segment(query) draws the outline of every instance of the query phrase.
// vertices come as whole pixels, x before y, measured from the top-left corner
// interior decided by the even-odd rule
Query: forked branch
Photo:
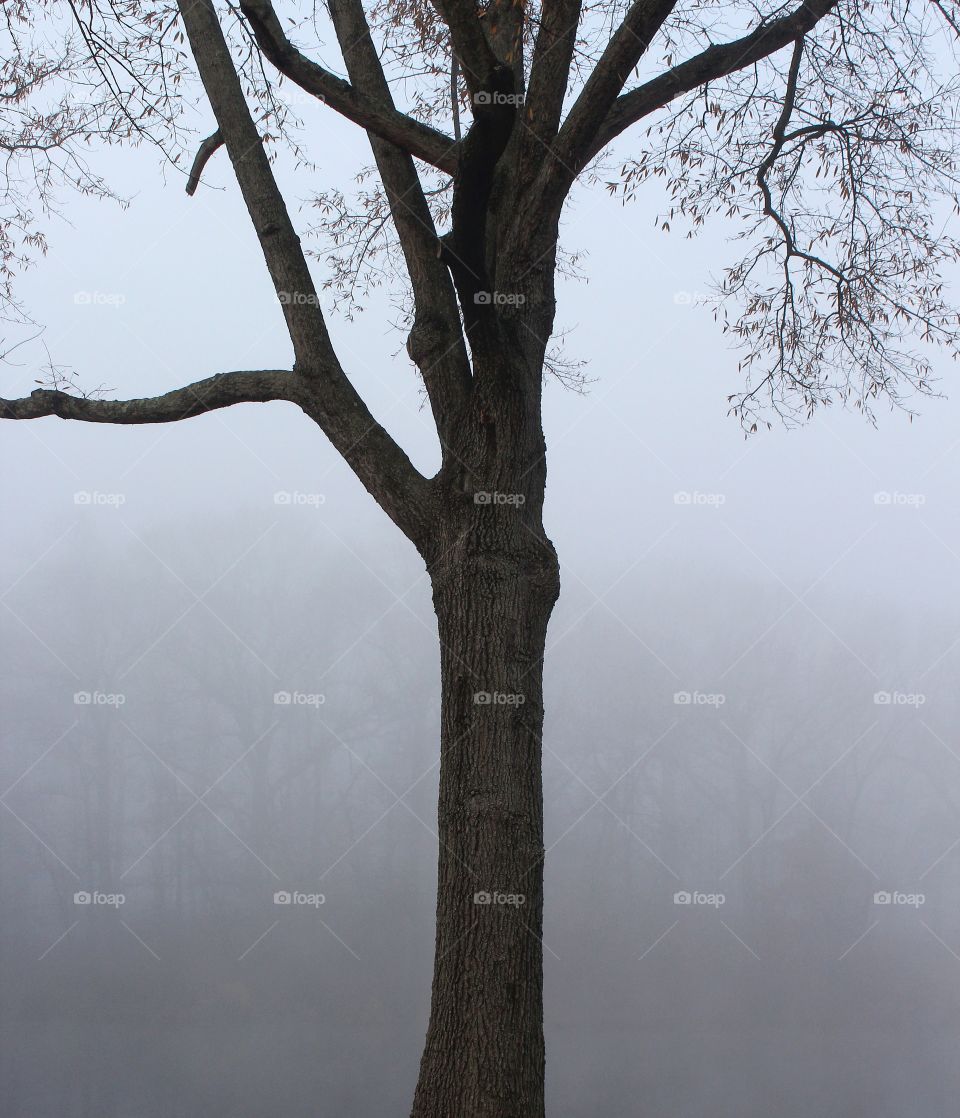
[[[270,0],[240,0],[239,8],[250,25],[257,43],[265,56],[280,73],[348,119],[450,175],[455,174],[457,166],[457,143],[444,133],[401,112],[367,97],[353,85],[336,76],[303,54],[287,37]]]
[[[724,44],[714,45],[636,88],[618,97],[599,126],[576,166],[577,174],[592,159],[628,127],[668,104],[678,97],[735,72],[746,68],[775,53],[809,32],[838,5],[839,0],[807,0],[787,15],[768,22],[761,22],[755,30],[742,38]]]
[[[676,6],[678,0],[635,0],[588,78],[562,126],[553,146],[553,153],[559,165],[557,172],[562,179],[573,180],[588,160],[585,155],[598,131],[633,70],[644,56],[653,38]]]
[[[406,263],[414,299],[414,321],[408,342],[408,352],[422,374],[442,444],[446,446],[469,395],[471,380],[470,365],[461,329],[456,296],[448,270],[437,256],[437,230],[412,155],[370,131],[368,136],[390,209],[390,214]],[[330,0],[329,11],[351,81],[367,100],[385,108],[393,108],[392,96],[360,0]]]

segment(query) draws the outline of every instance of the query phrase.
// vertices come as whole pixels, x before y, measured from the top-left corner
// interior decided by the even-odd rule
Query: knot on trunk
[[[407,339],[406,347],[409,357],[415,364],[421,370],[434,364],[434,355],[441,354],[449,345],[448,337],[449,331],[445,329],[443,321],[436,316],[428,315],[417,315]]]
[[[523,528],[525,538],[505,537],[498,542],[486,532],[475,534],[466,529],[457,545],[438,548],[436,554],[428,557],[427,564],[437,602],[449,593],[464,602],[476,597],[485,598],[519,595],[532,606],[541,603],[550,610],[558,597],[560,584],[559,565],[553,545],[545,536],[539,539]],[[477,544],[483,546],[471,546],[471,539]]]

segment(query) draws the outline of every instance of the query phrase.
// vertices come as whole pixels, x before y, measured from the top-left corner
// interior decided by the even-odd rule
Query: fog
[[[960,405],[952,399],[922,401],[918,418],[823,413],[803,430],[766,432],[747,441],[725,413],[725,394],[738,386],[737,358],[698,296],[726,260],[722,228],[692,243],[656,231],[656,192],[627,208],[583,190],[567,214],[567,244],[590,249],[583,280],[562,285],[561,324],[593,383],[582,397],[549,383],[545,413],[551,467],[545,520],[563,563],[563,591],[548,634],[544,773],[547,839],[545,941],[548,1112],[556,1118],[588,1115],[939,1118],[957,1095],[960,985],[960,744],[957,733]],[[436,634],[424,566],[309,422],[289,405],[246,406],[166,428],[111,429],[47,420],[3,429],[3,748],[0,754],[0,844],[3,1104],[10,1118],[391,1115],[408,1108],[426,1025],[432,956],[439,691]],[[22,294],[48,327],[42,342],[86,384],[144,395],[229,368],[274,367],[289,359],[281,318],[224,164],[210,164],[212,188],[186,200],[179,179],[159,183],[151,155],[123,156],[135,203],[124,213],[79,199]],[[426,472],[436,467],[436,444],[384,290],[359,318],[332,326],[345,366],[378,415]],[[5,396],[30,392],[39,359],[36,345],[3,371]],[[336,166],[352,155],[346,130]]]

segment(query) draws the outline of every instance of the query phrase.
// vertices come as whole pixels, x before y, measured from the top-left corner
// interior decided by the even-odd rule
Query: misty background
[[[545,519],[562,561],[563,592],[548,635],[544,772],[547,838],[545,940],[548,1111],[557,1118],[620,1113],[656,1118],[946,1115],[957,1094],[960,987],[960,743],[958,739],[960,402],[921,400],[917,420],[882,413],[878,430],[840,410],[745,441],[724,400],[740,383],[736,357],[702,299],[733,252],[722,224],[693,241],[658,232],[655,188],[627,207],[583,187],[567,208],[566,247],[586,251],[582,280],[560,285],[560,326],[593,383],[584,397],[547,382],[546,431],[551,463]],[[406,1112],[426,1027],[433,941],[439,683],[436,631],[424,567],[310,421],[289,404],[246,405],[167,427],[102,427],[50,420],[3,426],[3,748],[0,754],[0,847],[3,1101],[10,1118],[376,1115]],[[290,359],[281,316],[225,159],[214,159],[194,200],[150,152],[108,154],[103,168],[133,200],[128,211],[75,198],[51,232],[51,253],[19,285],[53,360],[120,397],[148,395],[227,369],[280,367]],[[428,474],[439,455],[386,286],[354,321],[332,320],[344,366],[376,414]],[[361,137],[323,116],[331,179],[368,160]],[[46,356],[39,341],[19,349],[3,372],[3,396],[28,394]],[[324,895],[318,904],[276,905],[276,891]],[[123,895],[123,903],[75,904],[75,894]]]

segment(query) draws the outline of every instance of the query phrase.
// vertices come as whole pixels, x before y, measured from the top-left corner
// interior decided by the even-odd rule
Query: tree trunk
[[[459,495],[458,508],[446,521],[430,570],[441,645],[442,707],[436,948],[430,1019],[412,1118],[544,1118],[544,1053],[542,1003],[543,812],[541,762],[543,712],[542,669],[547,623],[559,590],[557,555],[539,525],[543,476],[537,468],[530,507],[510,493]]]

